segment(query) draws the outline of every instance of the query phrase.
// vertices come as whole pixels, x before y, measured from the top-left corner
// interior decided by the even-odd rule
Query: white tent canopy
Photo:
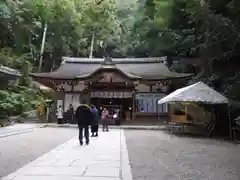
[[[161,104],[169,102],[201,102],[209,104],[223,104],[228,103],[228,99],[219,93],[208,86],[202,82],[199,82],[192,85],[182,88],[181,88],[166,96],[158,101],[158,104]]]

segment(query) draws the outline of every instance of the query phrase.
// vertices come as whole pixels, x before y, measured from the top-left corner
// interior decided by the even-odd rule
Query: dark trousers
[[[102,126],[102,130],[104,131],[106,131],[104,130],[109,131],[108,124],[107,122],[103,122]]]
[[[87,143],[89,142],[89,126],[79,126],[79,142],[82,143],[83,141],[83,129],[84,131],[84,136]]]
[[[98,124],[94,125],[91,125],[91,130],[92,134],[97,133],[98,133]]]
[[[58,118],[58,124],[63,124],[63,119],[62,118]]]

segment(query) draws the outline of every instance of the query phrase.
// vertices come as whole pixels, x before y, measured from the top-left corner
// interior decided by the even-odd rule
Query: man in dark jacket
[[[87,105],[80,105],[77,109],[75,115],[75,117],[78,123],[79,131],[79,141],[81,146],[83,143],[83,129],[84,131],[84,135],[86,142],[87,146],[89,143],[89,125],[91,125],[93,117],[91,110],[91,108]]]
[[[91,126],[92,137],[96,136],[97,138],[98,134],[98,126],[100,118],[100,116],[98,111],[95,105],[93,105],[92,104],[91,109],[93,116],[93,120]]]

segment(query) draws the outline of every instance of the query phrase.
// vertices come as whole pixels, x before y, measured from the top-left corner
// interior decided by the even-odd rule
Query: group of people
[[[108,125],[108,121],[109,113],[107,109],[105,107],[102,111],[100,117],[100,113],[94,104],[91,107],[85,104],[82,104],[78,106],[75,112],[74,117],[77,122],[79,129],[79,139],[80,145],[83,145],[83,136],[84,134],[86,144],[88,145],[89,143],[89,126],[91,126],[91,129],[92,137],[97,137],[98,135],[99,125],[100,119],[102,122],[102,130],[105,131],[109,131]],[[57,114],[58,122],[62,122],[63,120],[63,110],[61,106],[59,106],[59,108],[57,110]]]

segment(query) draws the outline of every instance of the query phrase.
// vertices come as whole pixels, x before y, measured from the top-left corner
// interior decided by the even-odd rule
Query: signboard
[[[91,92],[91,98],[132,98],[132,92],[113,92],[105,91],[103,92],[98,91],[94,92]]]

